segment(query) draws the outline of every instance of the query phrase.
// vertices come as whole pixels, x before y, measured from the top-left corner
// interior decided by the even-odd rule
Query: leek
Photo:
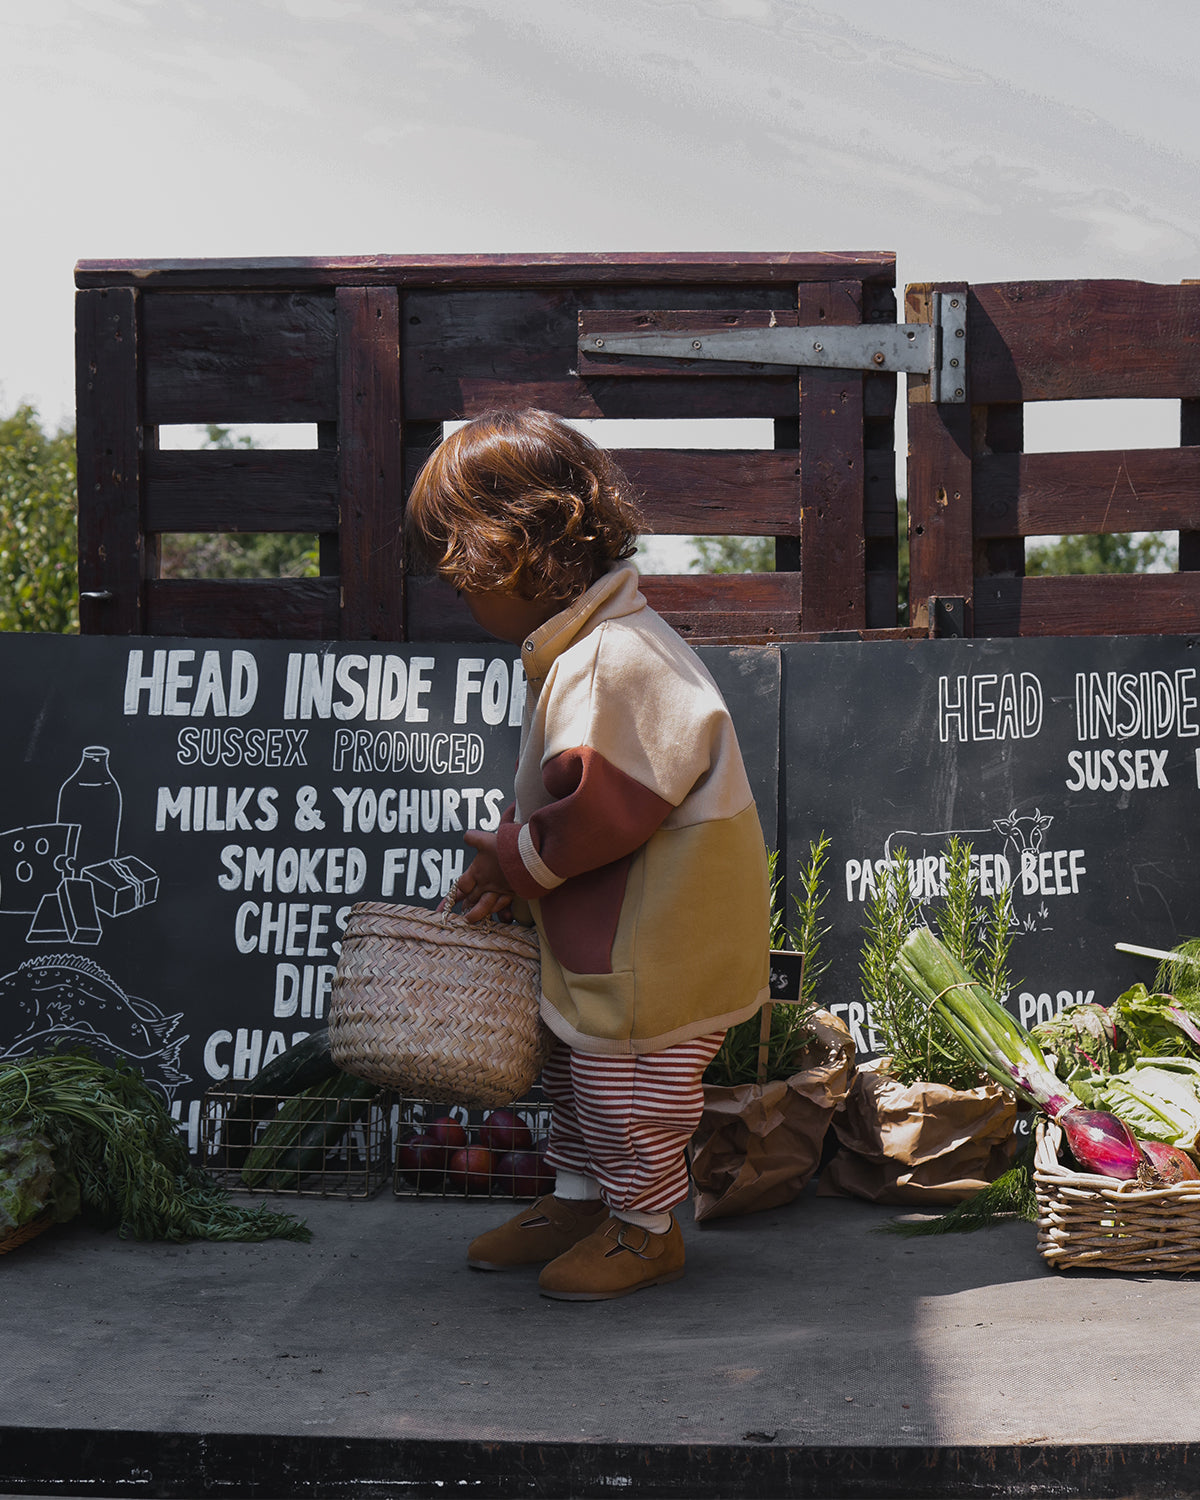
[[[1079,1103],[1052,1070],[1036,1040],[974,979],[929,929],[921,925],[908,934],[898,953],[893,967],[916,996],[932,1007],[945,1027],[982,1070],[1021,1099],[1053,1116]]]
[[[1130,1129],[1119,1117],[1104,1111],[1085,1108],[1071,1091],[1052,1071],[1037,1041],[960,965],[928,928],[918,926],[906,937],[893,966],[914,994],[926,1002],[981,1070],[1018,1097],[1046,1113],[1061,1126],[1073,1156],[1084,1169],[1122,1180],[1146,1175],[1147,1167]]]

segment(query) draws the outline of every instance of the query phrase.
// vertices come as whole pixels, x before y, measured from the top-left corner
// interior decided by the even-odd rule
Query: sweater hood
[[[582,595],[534,631],[523,643],[521,658],[527,678],[536,681],[543,679],[558,656],[576,641],[606,621],[633,615],[649,607],[640,591],[638,570],[630,559],[615,564]]]

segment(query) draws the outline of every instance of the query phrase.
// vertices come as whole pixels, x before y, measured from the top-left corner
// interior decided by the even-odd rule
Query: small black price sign
[[[795,951],[771,949],[770,954],[770,972],[769,981],[770,999],[774,1002],[799,1002],[801,994],[804,955]]]

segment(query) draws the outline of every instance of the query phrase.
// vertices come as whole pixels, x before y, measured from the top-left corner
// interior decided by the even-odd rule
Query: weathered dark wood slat
[[[689,612],[665,611],[662,618],[686,640],[711,642],[749,638],[760,640],[795,638],[800,629],[800,612],[738,610],[727,612],[702,610]]]
[[[765,536],[799,531],[798,486],[799,454],[784,451],[746,450],[623,449],[612,454],[638,492],[644,514],[652,532],[664,534],[727,534]]]
[[[1024,405],[1019,403],[972,407],[973,496],[978,494],[980,462],[994,455],[1015,457],[1022,452],[1024,441]],[[977,523],[973,523],[975,531],[974,568],[977,577],[1000,576],[1019,577],[1025,574],[1025,545],[1022,537],[1012,536],[993,538],[981,536]]]
[[[864,534],[867,539],[897,539],[897,504],[895,454],[891,449],[866,449],[863,458],[866,481],[864,500]]]
[[[236,448],[211,450],[155,450],[144,453],[145,487],[145,527],[148,532],[309,532],[336,531],[338,523],[337,458],[333,450],[281,450]]]
[[[475,641],[495,643],[495,639],[476,623],[466,604],[449,585],[436,577],[425,575],[410,575],[406,581],[405,597],[406,617],[405,639],[416,641]]]
[[[730,575],[647,575],[641,579],[641,589],[651,607],[674,623],[678,618],[687,621],[697,616],[743,619],[752,615],[770,624],[775,633],[784,628],[783,620],[791,620],[790,630],[798,627],[800,607],[800,583],[796,574],[765,573]],[[466,606],[445,583],[428,576],[410,577],[407,590],[408,640],[488,641],[493,639],[476,625]],[[723,624],[716,634],[730,634]]]
[[[863,378],[860,373],[832,370],[801,370],[799,382],[802,615],[804,629],[821,631],[863,628],[866,624],[864,505],[866,480],[863,453]],[[862,321],[862,288],[857,283],[804,284],[798,288],[797,313],[800,325],[855,325]]]
[[[972,400],[981,403],[1045,400],[1123,398],[1195,398],[1200,396],[1200,285],[1171,286],[1130,281],[1088,280],[999,283],[971,286],[968,313],[968,354]]]
[[[173,289],[249,289],[385,285],[428,287],[528,285],[745,284],[791,284],[799,281],[856,278],[893,286],[895,278],[895,255],[889,252],[787,252],[656,254],[648,253],[509,255],[443,255],[198,259],[80,260],[75,271],[77,286],[169,287]]]
[[[146,294],[143,299],[143,315],[146,421],[152,424],[318,422],[337,418],[337,385],[334,303],[331,293],[293,292],[282,294]]]
[[[340,406],[339,428],[340,564],[342,588],[341,637],[358,640],[402,640],[404,628],[402,518],[403,459],[401,428],[399,297],[394,287],[337,289],[337,309]]]
[[[1087,575],[977,580],[975,598],[975,634],[981,636],[1159,634],[1182,634],[1200,631],[1200,573],[1171,573],[1167,574]]]
[[[1200,447],[1171,449],[1035,454],[999,454],[981,457],[976,461],[974,497],[975,531],[976,537],[1006,537],[1169,529],[1200,529]]]
[[[138,634],[142,629],[144,550],[141,515],[139,333],[138,292],[125,289],[82,291],[76,296],[77,462],[79,506],[78,541],[81,634]]]
[[[337,578],[290,580],[150,580],[146,587],[146,633],[153,635],[227,638],[302,639],[337,640],[339,623],[339,590]]]
[[[969,404],[931,404],[928,375],[908,376],[908,463],[907,467],[910,559],[910,625],[928,628],[928,599],[932,596],[963,597],[967,602],[967,629],[970,634],[970,611],[973,588],[972,479],[972,413]],[[932,310],[930,288],[921,284],[906,287],[906,321],[930,321]],[[965,285],[940,289],[966,296]]]
[[[650,605],[660,613],[730,612],[741,611],[760,613],[795,612],[801,608],[801,588],[799,575],[789,572],[712,575],[708,574],[646,575],[641,580],[641,590]]]
[[[404,410],[409,420],[433,420],[476,415],[490,407],[536,405],[570,417],[785,416],[794,404],[794,381],[789,375],[719,376],[698,381],[688,374],[665,375],[652,382],[631,381],[622,376],[579,376],[577,342],[579,315],[600,304],[609,309],[643,310],[650,298],[663,309],[726,309],[731,301],[750,310],[788,307],[788,288],[746,285],[738,288],[693,286],[654,288],[587,287],[405,292],[402,310],[404,345]]]
[[[1185,400],[1181,403],[1180,444],[1186,447],[1200,446],[1200,400]],[[1200,571],[1200,530],[1181,530],[1178,541],[1178,566],[1180,571]]]

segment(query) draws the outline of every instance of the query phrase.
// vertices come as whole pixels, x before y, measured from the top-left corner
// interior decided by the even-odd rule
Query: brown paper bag
[[[1017,1145],[1013,1131],[1017,1111],[1013,1097],[993,1082],[967,1091],[932,1083],[902,1084],[886,1072],[886,1059],[861,1066],[833,1121],[840,1148],[823,1171],[817,1191],[820,1196],[855,1196],[882,1203],[942,1205],[958,1203],[993,1181],[1010,1164]]]
[[[835,1109],[847,1094],[856,1052],[848,1029],[828,1011],[816,1010],[813,1019],[814,1040],[803,1056],[804,1066],[788,1079],[727,1087],[704,1085],[705,1106],[700,1124],[691,1142],[694,1214],[697,1221],[778,1207],[796,1198],[819,1165],[824,1139]]]

